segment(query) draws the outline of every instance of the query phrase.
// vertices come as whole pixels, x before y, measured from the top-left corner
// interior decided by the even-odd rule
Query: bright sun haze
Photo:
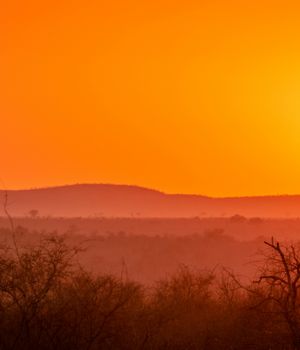
[[[9,188],[28,188],[73,183],[120,183],[141,185],[173,193],[196,193],[217,196],[231,196],[300,193],[300,42],[299,1],[253,0],[172,1],[166,0],[138,1],[131,0],[89,1],[10,0],[0,4],[0,99],[1,133],[0,141],[1,167],[0,176]]]

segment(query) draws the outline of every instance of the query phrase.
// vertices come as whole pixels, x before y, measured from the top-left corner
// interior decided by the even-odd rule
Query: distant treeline
[[[36,236],[19,228],[12,231],[2,229],[0,259],[0,349],[11,349],[71,350],[126,349],[215,350],[229,349],[254,350],[300,349],[300,332],[299,323],[300,317],[298,289],[300,285],[300,257],[297,245],[284,246],[273,240],[260,244],[266,248],[258,264],[255,280],[248,282],[243,281],[230,270],[220,268],[207,271],[180,266],[175,273],[147,286],[133,281],[129,278],[124,265],[120,275],[91,273],[81,266],[77,257],[81,254],[82,246],[69,244],[63,236],[53,234]]]
[[[231,217],[209,218],[198,217],[184,218],[135,218],[79,217],[75,218],[55,217],[48,217],[40,216],[38,210],[33,210],[23,217],[14,217],[15,225],[25,227],[32,231],[56,231],[61,234],[69,231],[87,236],[92,236],[125,233],[129,235],[143,235],[152,236],[159,235],[184,236],[194,234],[202,234],[217,228],[223,230],[225,234],[234,237],[239,240],[252,240],[258,236],[274,234],[281,239],[290,238],[294,239],[299,237],[300,227],[300,218],[271,219],[258,217],[247,218],[238,214]],[[0,216],[0,227],[9,227],[9,223],[6,216]]]

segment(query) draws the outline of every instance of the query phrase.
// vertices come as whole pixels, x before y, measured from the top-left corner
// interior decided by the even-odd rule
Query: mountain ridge
[[[249,217],[259,216],[264,217],[300,217],[300,195],[270,195],[235,197],[212,197],[194,194],[170,194],[157,190],[139,186],[114,184],[74,184],[50,187],[14,190],[0,190],[1,198],[7,192],[9,200],[9,209],[12,215],[19,216],[27,216],[30,210],[35,209],[43,216],[76,217],[81,216],[85,217],[91,216],[126,217],[138,216],[143,217],[180,217],[207,216],[211,217],[232,216],[237,214]]]

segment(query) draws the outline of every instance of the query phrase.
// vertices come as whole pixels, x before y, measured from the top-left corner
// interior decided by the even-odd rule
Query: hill
[[[104,216],[110,217],[223,217],[233,216],[237,214],[249,217],[262,217],[279,218],[286,217],[300,217],[300,196],[272,196],[229,198],[214,198],[197,195],[166,194],[158,191],[135,186],[100,184],[80,184],[74,185],[26,190],[7,190],[9,199],[9,211],[14,216],[27,216],[30,210],[37,209],[42,216],[74,217]],[[4,198],[5,191],[1,190],[0,198]]]

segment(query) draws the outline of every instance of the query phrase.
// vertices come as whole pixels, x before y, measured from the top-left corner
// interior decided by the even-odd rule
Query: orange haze
[[[300,193],[300,23],[300,1],[254,0],[250,1],[232,0],[150,0],[90,0],[86,1],[52,0],[8,0],[0,3],[0,106],[1,130],[0,145],[1,177],[9,188],[23,188],[79,182],[93,182],[137,184],[170,192],[200,193],[220,196],[289,193]]]

